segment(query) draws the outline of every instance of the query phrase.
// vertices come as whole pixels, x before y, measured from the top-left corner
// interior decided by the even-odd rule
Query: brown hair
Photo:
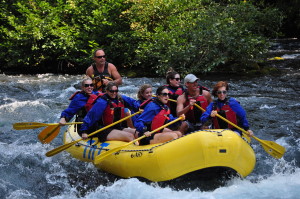
[[[138,99],[143,100],[144,100],[143,94],[146,89],[151,88],[153,87],[149,84],[145,84],[141,86],[140,86],[139,90],[137,94]]]
[[[106,87],[106,90],[111,90],[113,86],[116,86],[118,89],[118,85],[113,81],[112,81],[108,82],[108,83]]]
[[[156,96],[162,95],[161,94],[164,89],[169,89],[165,86],[161,86],[157,88],[156,92]]]
[[[225,81],[220,81],[216,84],[215,85],[212,92],[213,96],[217,97],[217,92],[219,88],[224,87],[225,87],[227,91],[229,90],[229,86],[227,82]]]
[[[170,67],[166,74],[166,80],[167,84],[170,84],[170,79],[174,79],[176,77],[174,76],[178,74],[179,76],[179,73],[175,71],[172,67]]]

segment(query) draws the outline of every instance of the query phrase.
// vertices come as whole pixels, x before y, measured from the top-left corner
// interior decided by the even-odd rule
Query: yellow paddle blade
[[[272,141],[262,140],[254,136],[252,137],[259,142],[260,142],[260,143],[266,152],[272,156],[273,157],[279,159],[284,155],[285,151],[286,151],[284,147],[280,145],[275,142]]]
[[[32,129],[34,129],[42,127],[48,126],[48,124],[35,122],[23,122],[21,123],[15,123],[14,122],[13,127],[16,131],[17,130]]]
[[[104,153],[97,156],[94,161],[94,164],[99,164],[103,159],[112,154],[117,152],[126,147],[146,137],[146,135],[144,135],[130,142],[125,144],[122,146],[112,149],[111,149],[108,151]],[[181,116],[181,117],[178,118],[158,128],[150,132],[150,134],[152,134],[172,124],[180,120],[184,120],[185,118]]]
[[[83,139],[79,139],[79,140],[74,141],[63,145],[52,150],[47,152],[46,155],[48,157],[54,156],[55,155],[61,152],[62,151],[63,151],[67,149],[78,142],[82,140]]]
[[[38,135],[38,139],[44,144],[45,143],[49,143],[59,134],[60,130],[60,125],[55,125],[57,126],[50,126],[46,128]]]

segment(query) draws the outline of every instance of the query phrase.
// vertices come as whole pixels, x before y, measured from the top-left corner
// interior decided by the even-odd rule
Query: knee
[[[178,134],[177,133],[173,133],[170,135],[171,139],[175,139],[179,138]]]
[[[130,133],[127,133],[128,142],[132,141],[133,139],[134,141],[134,135]]]

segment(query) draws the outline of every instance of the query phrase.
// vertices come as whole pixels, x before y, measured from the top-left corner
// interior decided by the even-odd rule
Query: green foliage
[[[59,63],[65,62],[67,66],[87,65],[91,62],[90,58],[93,50],[96,48],[110,46],[111,39],[120,32],[125,32],[131,30],[126,19],[121,17],[123,10],[127,10],[127,4],[122,0],[109,0],[100,2],[93,0],[54,0],[50,1],[42,0],[19,0],[5,5],[1,5],[1,21],[3,25],[0,27],[1,33],[1,45],[0,45],[2,61],[7,67],[19,65],[36,66],[46,65],[49,61]]]
[[[211,1],[187,0],[168,1],[166,0],[143,0],[133,6],[130,10],[132,21],[132,26],[139,37],[143,39],[136,50],[137,56],[136,60],[137,64],[142,63],[145,68],[151,68],[156,74],[164,74],[170,66],[179,72],[183,74],[190,72],[195,73],[207,72],[212,70],[217,66],[221,64],[225,64],[232,61],[244,63],[250,60],[259,59],[268,50],[268,43],[267,36],[276,36],[282,18],[274,17],[280,15],[275,9],[267,9],[261,10],[248,3],[234,3],[222,6]]]
[[[268,48],[268,37],[277,37],[282,19],[280,13],[274,8],[262,8],[252,5],[250,1],[226,0],[222,1],[202,0],[104,0],[100,1],[94,0],[16,0],[8,1],[0,0],[0,67],[19,67],[23,68],[35,66],[46,70],[57,67],[62,70],[68,66],[80,73],[84,73],[84,69],[90,64],[92,52],[97,48],[104,48],[108,57],[108,61],[112,61],[117,67],[122,68],[140,69],[146,75],[153,74],[164,75],[168,68],[172,67],[183,75],[188,72],[197,73],[212,71],[218,66],[233,62],[246,63],[250,61],[255,61],[262,58]]]

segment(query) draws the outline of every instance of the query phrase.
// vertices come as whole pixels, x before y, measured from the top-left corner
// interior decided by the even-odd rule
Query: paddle
[[[55,125],[57,126],[49,126],[42,131],[38,136],[38,138],[41,142],[41,143],[45,144],[43,143],[49,143],[59,134],[60,130],[60,125]]]
[[[113,149],[111,149],[103,154],[98,155],[95,159],[94,162],[94,164],[99,164],[103,159],[112,154],[117,152],[126,147],[146,137],[146,135],[144,135],[140,137],[119,147],[117,147]],[[183,120],[184,118],[185,117],[180,117],[168,123],[150,132],[150,134],[154,133],[174,123],[180,120]]]
[[[73,145],[79,142],[84,139],[81,138],[81,139],[76,140],[72,142],[65,144],[52,150],[47,152],[46,155],[48,157],[50,157],[59,153],[67,149]],[[88,135],[88,137],[89,137],[98,133],[113,126],[130,118],[136,115],[141,113],[143,111],[141,110],[133,114],[123,118],[115,122],[100,129]]]
[[[13,124],[13,128],[16,130],[33,129],[39,128],[41,127],[52,126],[56,126],[60,124],[56,123],[46,123],[30,122],[24,122],[20,123],[15,123]],[[74,122],[70,123],[66,123],[66,125],[81,124],[83,123],[81,122]]]
[[[266,152],[275,158],[279,159],[283,156],[285,152],[285,148],[284,147],[280,145],[275,142],[266,140],[262,140],[254,136],[251,136],[260,143]],[[216,116],[223,120],[224,121],[228,123],[236,128],[241,131],[248,136],[249,136],[249,132],[248,132],[235,124],[231,122],[225,118],[218,114]],[[202,108],[202,107],[197,104],[194,104],[195,106],[204,112],[206,110]]]

